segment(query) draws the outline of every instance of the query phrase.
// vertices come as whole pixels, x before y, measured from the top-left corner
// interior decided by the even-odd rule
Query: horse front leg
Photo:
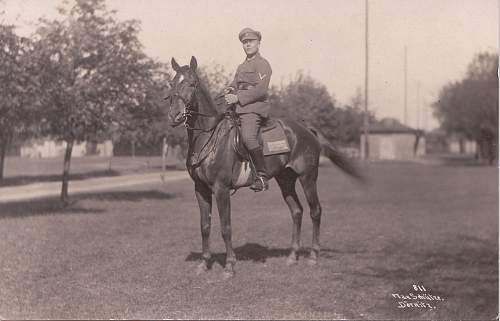
[[[200,224],[202,239],[202,259],[200,263],[197,268],[197,275],[207,271],[210,265],[211,256],[210,249],[210,241],[211,221],[212,199],[212,193],[210,189],[203,183],[200,182],[195,184],[195,192],[199,207],[200,211]]]
[[[218,208],[220,218],[221,226],[221,232],[223,239],[225,243],[226,251],[226,262],[224,272],[224,278],[226,279],[234,276],[234,267],[236,263],[236,256],[233,249],[232,244],[231,219],[230,197],[230,193],[229,189],[225,186],[218,186],[215,191],[215,196]]]

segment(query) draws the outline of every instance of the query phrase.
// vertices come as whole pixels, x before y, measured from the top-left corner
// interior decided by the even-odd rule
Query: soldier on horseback
[[[246,58],[244,62],[238,66],[234,79],[225,92],[225,102],[230,105],[235,104],[235,111],[240,116],[241,122],[241,130],[243,142],[248,150],[256,171],[256,179],[250,188],[255,191],[263,191],[268,189],[268,181],[269,177],[266,168],[264,159],[263,150],[258,141],[258,135],[261,125],[268,117],[270,106],[268,98],[268,89],[272,72],[270,65],[259,53],[261,37],[261,33],[249,28],[244,28],[239,34],[239,40],[243,43],[243,48],[246,54]]]
[[[224,278],[233,277],[235,272],[236,256],[232,243],[231,218],[231,196],[230,191],[238,187],[247,186],[252,182],[246,170],[246,165],[235,147],[236,133],[232,117],[221,117],[220,110],[197,74],[197,61],[193,55],[189,65],[181,66],[172,57],[172,68],[176,73],[172,81],[172,90],[169,96],[170,104],[168,114],[170,124],[174,127],[184,124],[187,130],[189,152],[187,162],[189,173],[194,183],[194,188],[200,211],[200,222],[202,241],[202,252],[201,261],[197,268],[197,273],[202,273],[208,270],[213,262],[210,249],[210,239],[212,204],[215,198],[221,223],[221,232],[226,248],[226,262],[224,270]],[[363,180],[362,176],[354,165],[331,145],[326,142],[321,143],[313,132],[301,124],[291,119],[278,119],[289,145],[289,153],[270,154],[265,167],[262,152],[258,143],[254,140],[252,145],[247,145],[251,150],[256,167],[263,179],[254,183],[257,190],[265,190],[268,177],[274,177],[289,208],[293,222],[291,250],[286,264],[297,264],[298,258],[303,208],[300,203],[295,187],[298,180],[302,186],[310,209],[310,216],[313,224],[311,252],[308,261],[316,265],[320,250],[319,237],[322,211],[317,192],[317,184],[320,152],[350,176]],[[269,108],[267,94],[271,72],[269,65],[258,53],[260,34],[252,30],[245,30],[239,35],[242,41],[255,40],[254,46],[243,44],[249,58],[238,67],[231,95],[226,93],[224,101],[235,105],[236,112],[242,114],[244,132],[255,139],[262,118],[267,116]],[[271,149],[270,141],[265,142],[266,151]],[[266,136],[271,134],[266,130]]]

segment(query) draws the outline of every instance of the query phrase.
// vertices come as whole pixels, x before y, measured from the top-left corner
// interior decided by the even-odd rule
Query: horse
[[[194,183],[194,190],[199,207],[202,244],[201,262],[197,266],[197,275],[206,272],[210,266],[211,254],[209,245],[211,225],[212,198],[214,195],[220,218],[221,232],[226,251],[226,260],[223,272],[224,278],[231,278],[235,273],[236,256],[232,244],[230,194],[232,190],[249,185],[253,182],[255,173],[250,174],[247,179],[242,181],[240,176],[244,162],[236,148],[234,140],[237,129],[236,122],[224,113],[220,113],[213,99],[197,74],[197,59],[192,55],[189,66],[180,66],[173,57],[170,64],[176,73],[170,84],[170,93],[165,99],[169,100],[168,118],[171,126],[175,127],[184,124],[187,129],[188,149],[186,164],[190,176]],[[293,223],[291,249],[286,261],[287,266],[297,264],[300,245],[300,238],[303,209],[296,192],[295,186],[297,179],[302,186],[309,208],[313,226],[312,245],[308,261],[311,265],[317,264],[320,251],[320,227],[322,211],[318,196],[317,186],[319,159],[322,152],[343,171],[356,179],[363,180],[363,176],[355,165],[325,141],[321,143],[313,131],[295,121],[288,119],[280,119],[290,146],[290,152],[264,157],[268,173],[278,184],[283,198],[289,208]]]

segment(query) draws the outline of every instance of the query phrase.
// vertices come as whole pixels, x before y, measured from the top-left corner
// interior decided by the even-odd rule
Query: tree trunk
[[[7,133],[6,135],[4,131],[4,135],[0,137],[0,181],[3,180],[4,176],[5,157],[10,144],[11,144],[12,138],[12,134]]]
[[[1,140],[0,138],[0,181],[3,180],[4,176],[4,171],[5,157],[8,144],[6,139],[2,138]]]
[[[475,156],[474,157],[476,161],[479,161],[481,158],[480,151],[481,153],[481,141],[478,139],[476,139],[476,145]]]
[[[493,139],[491,138],[487,140],[488,162],[489,165],[491,166],[496,158],[497,150],[495,139]]]
[[[417,133],[416,137],[413,150],[414,155],[412,156],[416,157],[420,155],[416,154],[418,153],[418,149],[420,140],[420,135],[418,134]]]
[[[162,143],[162,149],[161,153],[162,157],[162,172],[161,177],[163,182],[165,182],[166,170],[166,162],[169,150],[169,144],[168,146],[166,137],[164,137]]]
[[[460,137],[459,140],[459,152],[460,154],[464,154],[465,152],[465,143],[464,138]]]
[[[132,137],[131,146],[131,150],[132,158],[135,159],[135,137],[136,136]]]
[[[71,157],[74,141],[73,139],[70,140],[65,142],[67,143],[66,148],[64,160],[63,174],[62,181],[61,197],[61,201],[66,203],[68,200],[68,193],[69,177],[70,167]]]
[[[163,137],[162,148],[162,170],[165,175],[166,167],[167,163],[166,165],[167,158],[169,151],[169,144],[168,146],[167,141],[166,136],[164,139]]]

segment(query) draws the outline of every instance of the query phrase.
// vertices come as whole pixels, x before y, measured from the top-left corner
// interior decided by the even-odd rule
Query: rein
[[[217,146],[217,143],[221,129],[222,126],[218,126],[223,122],[219,122],[210,130],[209,131],[211,132],[210,136],[201,148],[199,152],[197,153],[193,153],[193,156],[197,155],[196,160],[196,162],[192,163],[189,164],[189,170],[191,171],[199,166],[210,154],[211,153],[216,150]],[[211,144],[211,148],[204,153],[205,148],[207,148]],[[220,129],[216,131],[217,127]]]
[[[184,119],[184,127],[189,130],[195,130],[205,132],[210,132],[216,129],[217,124],[211,128],[207,129],[192,127],[188,122],[194,114],[200,116],[210,118],[215,117],[213,116],[201,113],[185,108],[182,114],[182,116]]]

